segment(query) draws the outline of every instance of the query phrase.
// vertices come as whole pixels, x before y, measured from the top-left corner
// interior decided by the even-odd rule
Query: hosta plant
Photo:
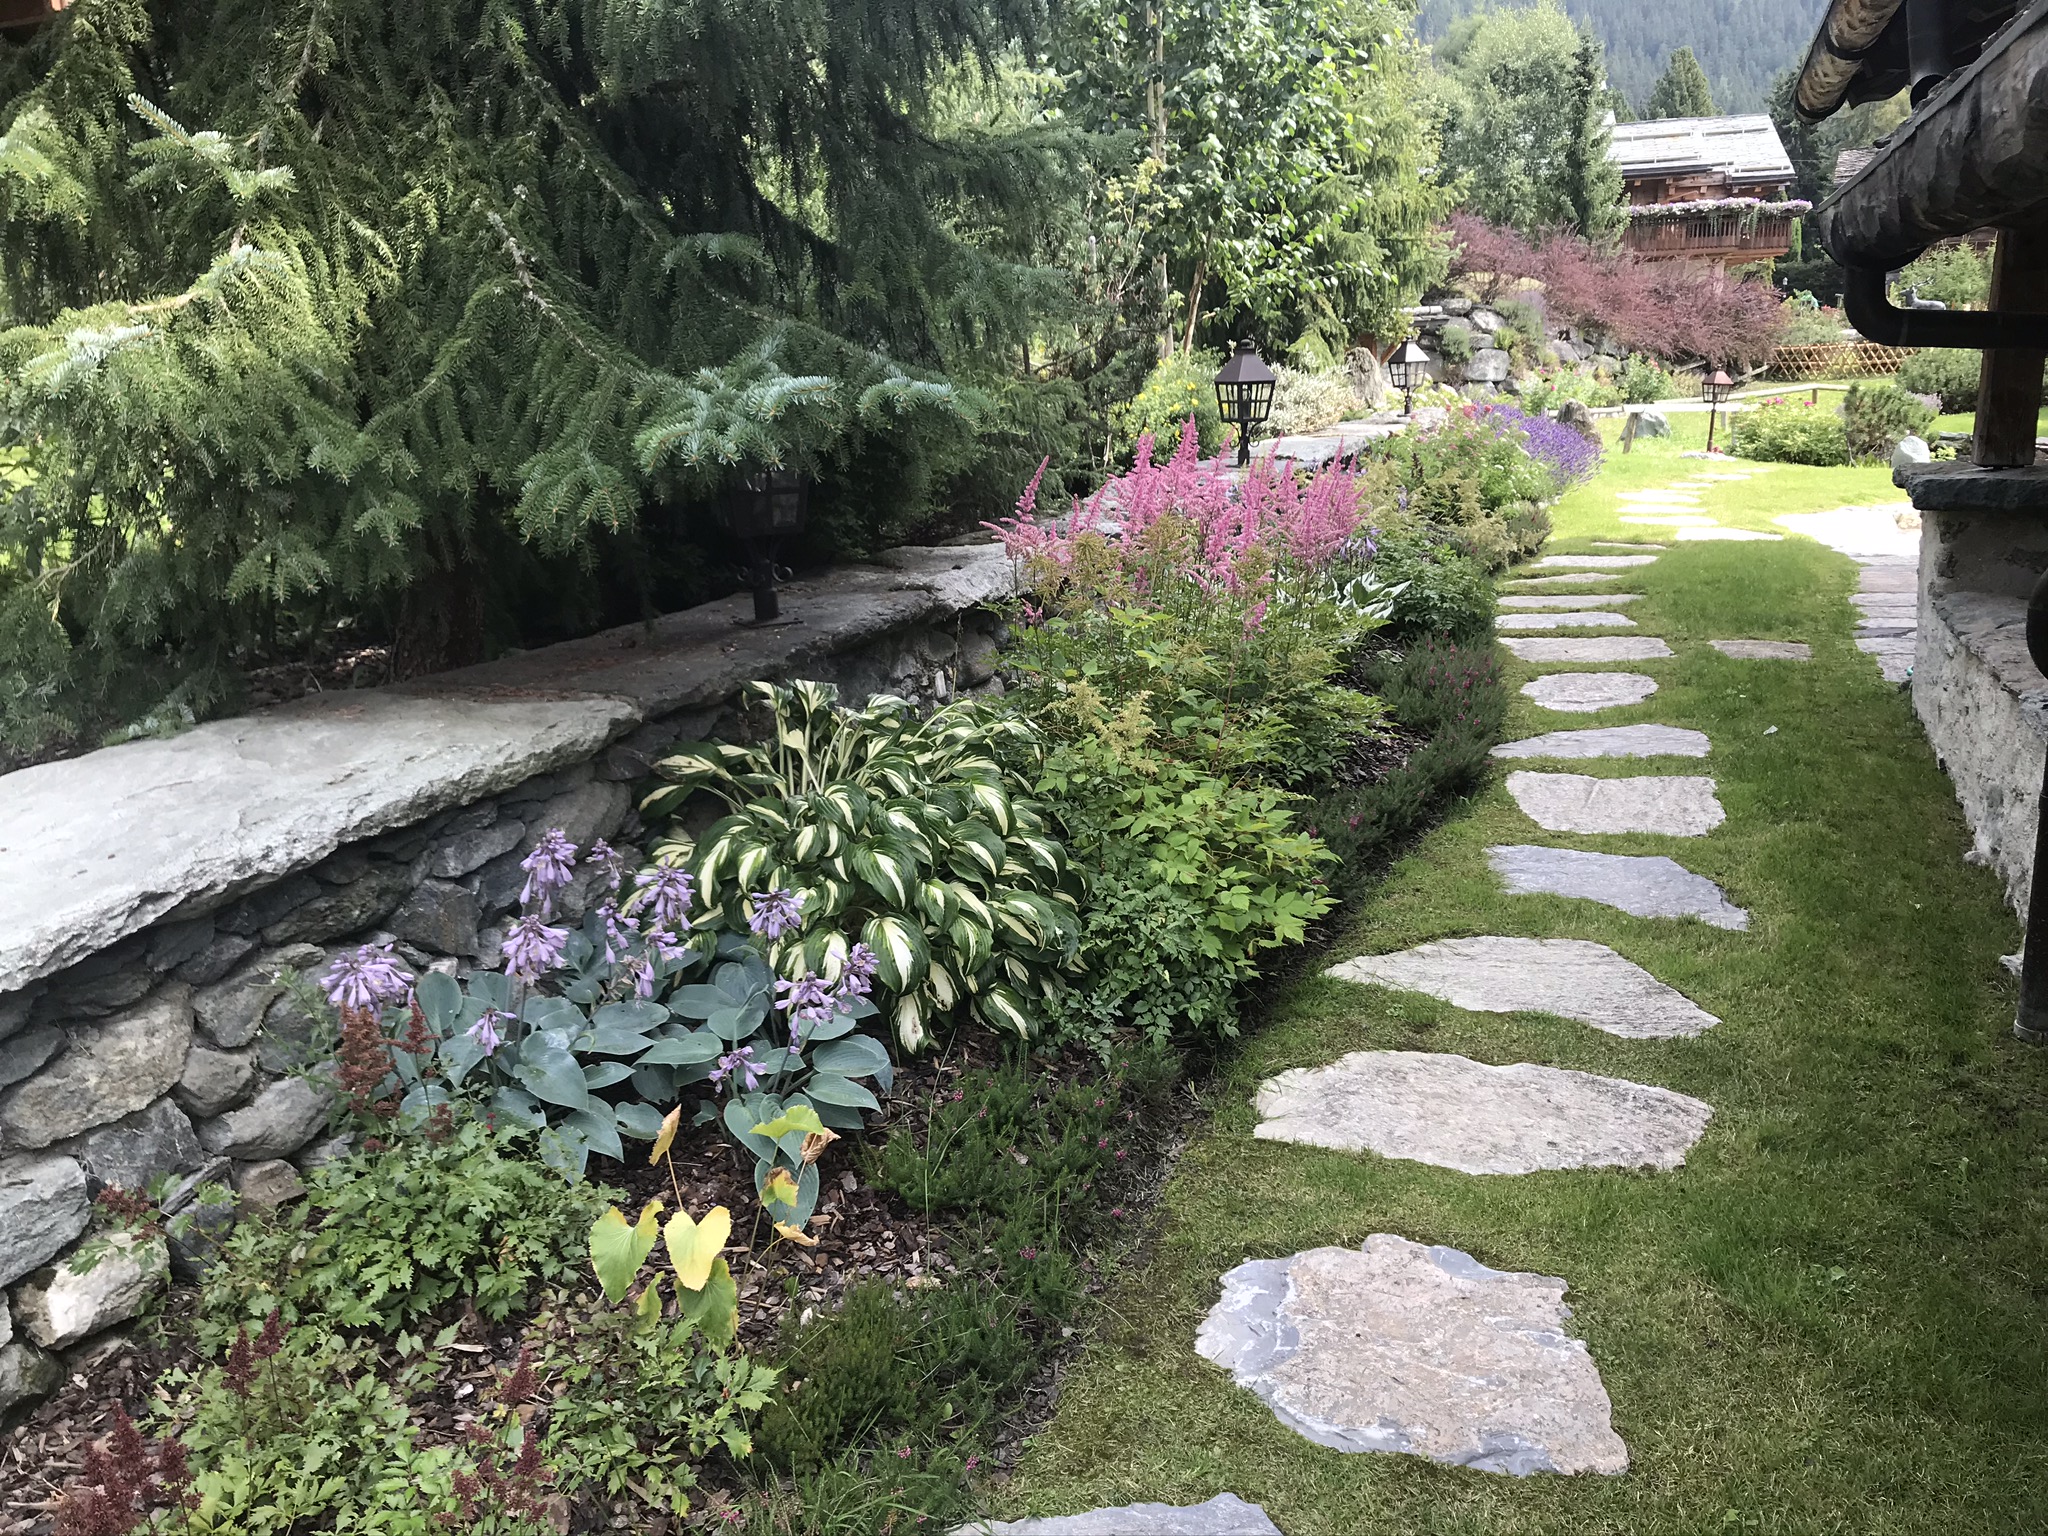
[[[867,945],[896,1037],[906,1051],[922,1047],[938,1022],[961,1010],[997,1030],[1032,1036],[1047,1005],[1060,999],[1075,952],[1079,923],[1065,849],[1049,830],[1019,767],[1039,757],[1037,734],[1021,719],[974,702],[957,703],[921,719],[906,700],[880,695],[858,710],[842,708],[832,685],[803,681],[790,686],[752,684],[751,703],[765,719],[765,739],[759,745],[690,744],[657,766],[669,783],[646,797],[648,815],[675,815],[700,791],[723,800],[729,812],[693,838],[676,827],[657,854],[689,872],[707,915],[698,926],[765,935],[767,966],[781,976],[815,976],[834,986],[856,945]],[[763,923],[763,892],[776,908]]]

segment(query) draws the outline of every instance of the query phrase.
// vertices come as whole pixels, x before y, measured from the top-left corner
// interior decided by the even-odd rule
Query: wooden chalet
[[[1609,156],[1622,171],[1628,206],[1626,248],[1652,259],[1682,259],[1726,264],[1753,262],[1789,253],[1792,223],[1809,205],[1789,199],[1795,176],[1790,159],[1769,116],[1748,115],[1718,118],[1669,119],[1614,125]]]

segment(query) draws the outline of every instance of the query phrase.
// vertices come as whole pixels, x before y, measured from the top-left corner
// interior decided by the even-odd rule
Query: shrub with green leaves
[[[1176,352],[1155,366],[1137,395],[1111,413],[1119,452],[1128,459],[1141,437],[1150,434],[1163,452],[1180,438],[1185,421],[1195,420],[1201,452],[1212,455],[1223,445],[1224,427],[1212,380],[1221,363],[1213,353],[1199,351],[1187,354]]]
[[[1943,413],[1958,414],[1973,413],[1977,407],[1983,353],[1972,350],[1944,349],[1924,349],[1907,358],[1896,375],[1896,382],[1903,389],[1914,394],[1938,396]]]
[[[1845,436],[1850,457],[1857,460],[1887,460],[1905,436],[1925,436],[1938,414],[1923,402],[1891,383],[1861,383],[1850,386],[1842,407]]]
[[[224,1243],[219,1262],[207,1274],[201,1308],[201,1338],[215,1344],[277,1309],[287,1322],[318,1318],[328,1325],[397,1333],[448,1307],[463,1303],[498,1321],[527,1304],[537,1286],[564,1281],[581,1269],[586,1230],[606,1204],[606,1191],[586,1184],[572,1184],[532,1155],[530,1134],[467,1117],[446,1130],[403,1136],[392,1144],[329,1162],[309,1175],[307,1197],[268,1220],[245,1219]]]
[[[1745,458],[1820,466],[1839,466],[1850,462],[1849,445],[1842,418],[1833,408],[1817,405],[1807,398],[1775,397],[1732,416],[1728,427],[1732,452]]]
[[[752,684],[749,696],[765,724],[766,740],[758,746],[689,745],[657,765],[668,784],[646,797],[649,816],[674,816],[700,791],[722,800],[730,811],[694,838],[673,825],[658,856],[689,870],[708,915],[695,918],[699,931],[748,932],[762,893],[782,893],[793,910],[789,924],[767,935],[769,965],[780,974],[836,978],[856,944],[868,945],[898,1043],[907,1051],[925,1046],[936,1027],[960,1013],[1005,1033],[1029,1037],[1064,991],[1079,929],[1067,853],[1032,796],[1032,770],[1043,752],[1035,730],[1011,712],[968,700],[920,719],[908,701],[881,695],[859,710],[840,708],[834,686]]]
[[[1614,382],[1622,402],[1632,404],[1646,404],[1669,398],[1675,389],[1672,377],[1653,359],[1639,353],[1629,355],[1615,375]]]
[[[1460,365],[1469,362],[1475,349],[1473,329],[1461,321],[1452,321],[1444,326],[1439,338],[1439,353],[1445,363]]]

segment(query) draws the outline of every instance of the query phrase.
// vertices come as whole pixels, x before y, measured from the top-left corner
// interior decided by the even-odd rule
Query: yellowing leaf
[[[663,1310],[658,1277],[644,1289],[635,1306],[636,1326],[643,1327],[658,1321]]]
[[[606,1210],[591,1227],[590,1250],[593,1268],[608,1299],[617,1303],[625,1297],[642,1263],[652,1249],[657,1233],[657,1218],[662,1202],[652,1199],[645,1207],[636,1225],[629,1226],[621,1212],[614,1208]]]
[[[800,1228],[778,1220],[774,1225],[775,1231],[781,1236],[804,1247],[817,1247],[819,1239],[809,1235]]]
[[[826,1129],[813,1109],[801,1103],[788,1106],[777,1118],[752,1126],[751,1132],[776,1141],[793,1131],[800,1130],[812,1136]]]
[[[778,1167],[766,1179],[761,1192],[762,1203],[772,1209],[777,1206],[792,1209],[798,1204],[799,1193],[796,1181],[787,1169]]]
[[[649,1165],[655,1167],[668,1152],[678,1131],[681,1109],[679,1104],[663,1118],[649,1158]]]
[[[664,1233],[668,1254],[681,1286],[694,1293],[703,1289],[716,1259],[729,1238],[732,1224],[729,1211],[722,1205],[710,1210],[701,1222],[693,1221],[685,1212],[678,1212],[667,1224]]]
[[[801,1149],[801,1161],[808,1165],[816,1162],[831,1142],[839,1139],[838,1134],[828,1129],[822,1129],[806,1136]]]

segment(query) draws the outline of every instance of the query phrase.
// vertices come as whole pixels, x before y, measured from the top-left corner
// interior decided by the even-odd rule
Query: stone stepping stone
[[[1737,528],[1705,527],[1681,527],[1674,536],[1678,542],[1783,542],[1784,535]]]
[[[1909,634],[1897,638],[1859,637],[1855,642],[1857,649],[1874,657],[1879,663],[1881,675],[1886,682],[1903,683],[1911,678],[1916,658],[1917,635]]]
[[[1641,776],[1618,779],[1599,778],[1578,774],[1551,774],[1523,770],[1508,775],[1507,789],[1524,813],[1547,831],[1595,834],[1650,834],[1689,837],[1705,835],[1727,819],[1712,779],[1704,776]]]
[[[1577,611],[1573,612],[1536,612],[1510,613],[1497,616],[1496,625],[1497,630],[1543,630],[1581,628],[1637,627],[1634,620],[1619,613],[1599,611]]]
[[[1700,505],[1700,498],[1686,489],[1675,487],[1671,488],[1619,492],[1616,499],[1621,502],[1631,504],[1666,505]]]
[[[1710,754],[1710,739],[1700,731],[1653,724],[1553,732],[1495,746],[1489,753],[1495,758],[1534,758],[1577,759],[1676,756],[1702,758]],[[1563,676],[1600,676],[1606,674],[1563,674]]]
[[[1641,600],[1642,594],[1601,594],[1597,595],[1545,594],[1541,595],[1510,595],[1497,598],[1497,605],[1502,608],[1529,610],[1574,609],[1587,602],[1595,602],[1606,605],[1620,605]]]
[[[1565,575],[1516,579],[1508,583],[1510,588],[1516,590],[1539,588],[1551,588],[1568,585],[1605,583],[1625,579],[1619,574],[1589,574]]]
[[[1624,515],[1618,520],[1625,524],[1679,528],[1712,528],[1720,526],[1715,518],[1702,515],[1674,513],[1669,515]]]
[[[1646,674],[1610,673],[1566,673],[1545,675],[1523,685],[1519,691],[1540,706],[1557,712],[1586,713],[1637,704],[1657,691],[1658,683]]]
[[[1358,957],[1331,967],[1326,974],[1339,979],[1425,993],[1470,1012],[1545,1012],[1569,1018],[1624,1038],[1646,1039],[1694,1037],[1721,1021],[1605,945],[1581,940],[1485,936],[1433,941],[1399,953]]]
[[[1554,555],[1541,558],[1534,564],[1539,568],[1551,568],[1581,566],[1597,569],[1617,569],[1638,567],[1654,563],[1658,557],[1654,555]]]
[[[1884,617],[1901,616],[1917,620],[1918,595],[1910,590],[1861,590],[1851,595],[1850,600],[1867,617]],[[1603,602],[1621,601],[1619,597],[1602,596],[1599,600]],[[1572,601],[1568,596],[1547,600],[1560,603]]]
[[[1749,925],[1748,911],[1730,904],[1716,883],[1662,856],[1626,856],[1534,845],[1502,845],[1487,848],[1488,860],[1510,894],[1545,894],[1596,901],[1641,918],[1694,917],[1719,928],[1744,932]]]
[[[1628,1468],[1628,1451],[1612,1427],[1610,1401],[1585,1343],[1567,1334],[1566,1282],[1555,1277],[1493,1270],[1458,1250],[1376,1233],[1358,1250],[1330,1247],[1241,1264],[1222,1277],[1222,1294],[1197,1333],[1196,1350],[1264,1400],[1280,1422],[1314,1443],[1341,1451],[1404,1453],[1483,1471],[1521,1476],[1539,1472],[1620,1474]]]
[[[1494,1067],[1455,1054],[1367,1050],[1346,1055],[1329,1066],[1285,1071],[1259,1087],[1257,1138],[1344,1151],[1366,1151],[1477,1175],[1508,1175],[1591,1167],[1678,1168],[1714,1113],[1706,1103],[1666,1089],[1527,1063]]]
[[[1096,1510],[1074,1515],[1025,1519],[1006,1522],[979,1521],[955,1528],[950,1536],[1283,1536],[1261,1508],[1226,1492],[1199,1505],[1183,1506],[1148,1503]]]
[[[1662,544],[1641,542],[1592,541],[1592,548],[1599,549],[1657,551],[1664,551],[1668,546]]]
[[[1577,639],[1505,639],[1499,642],[1519,659],[1531,662],[1598,662],[1635,661],[1670,658],[1674,654],[1662,638],[1617,636]]]
[[[1712,647],[1725,656],[1736,659],[1769,659],[1804,661],[1812,659],[1811,647],[1807,643],[1746,639],[1716,639],[1709,642]]]
[[[1882,593],[1889,594],[1914,594],[1917,599],[1918,585],[1917,567],[1910,565],[1864,565],[1859,574],[1859,592],[1866,594]]]

